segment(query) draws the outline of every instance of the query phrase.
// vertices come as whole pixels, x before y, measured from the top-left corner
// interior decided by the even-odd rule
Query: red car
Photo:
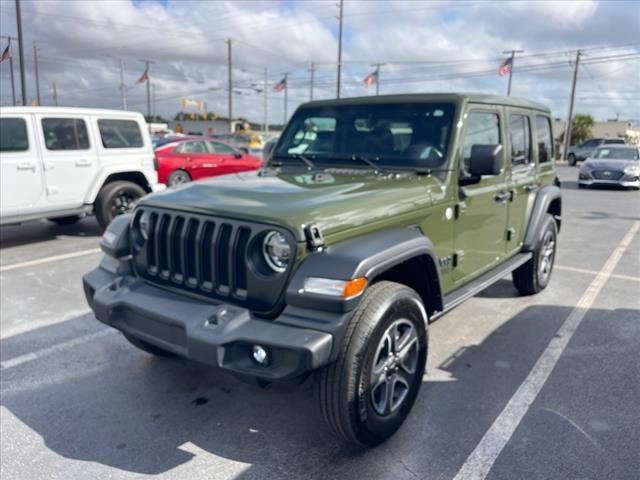
[[[172,143],[158,148],[155,152],[158,163],[158,172],[159,182],[171,186],[203,178],[240,172],[256,170],[262,167],[263,163],[260,159],[244,153],[222,142],[200,139],[191,139],[177,143]]]

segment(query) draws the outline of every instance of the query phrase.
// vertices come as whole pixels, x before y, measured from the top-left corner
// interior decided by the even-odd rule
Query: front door
[[[16,213],[26,213],[39,201],[43,190],[42,165],[39,158],[37,145],[35,141],[30,115],[13,115],[9,117],[0,118],[0,204],[3,215],[10,215]]]
[[[505,168],[497,176],[483,176],[479,183],[459,187],[454,242],[455,259],[454,274],[454,284],[458,285],[465,282],[489,269],[505,258],[507,214],[509,200]],[[505,144],[500,109],[482,106],[469,108],[463,118],[462,146],[459,165],[461,178],[468,175],[472,145],[490,145]]]
[[[75,208],[81,206],[99,171],[95,138],[90,138],[88,117],[69,115],[58,115],[54,116],[38,115],[36,117],[42,139],[46,189],[49,204],[64,208]]]

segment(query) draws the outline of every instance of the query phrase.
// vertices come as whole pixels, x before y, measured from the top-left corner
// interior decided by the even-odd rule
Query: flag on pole
[[[8,60],[13,57],[12,56],[10,50],[10,45],[9,43],[3,52],[0,58],[0,63],[3,61]]]
[[[498,73],[501,77],[505,75],[511,71],[513,63],[513,59],[514,58],[510,57],[503,61],[498,69]]]
[[[371,86],[377,83],[378,82],[379,72],[377,68],[375,71],[368,75],[363,79],[363,84],[367,87]]]
[[[287,80],[286,75],[285,77],[273,87],[273,91],[276,92],[282,92],[287,86]]]
[[[136,84],[140,84],[149,81],[149,78],[148,65],[147,65],[143,73],[140,77],[136,82]]]

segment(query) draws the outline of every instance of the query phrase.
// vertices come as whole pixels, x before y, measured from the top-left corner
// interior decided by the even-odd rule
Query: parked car
[[[36,219],[49,219],[56,223],[65,224],[71,223],[93,212],[104,229],[115,216],[129,211],[141,197],[150,192],[165,188],[158,183],[153,150],[144,118],[138,113],[124,111],[54,107],[1,107],[0,112],[0,225],[13,224]]]
[[[593,185],[614,185],[636,189],[640,189],[640,147],[633,145],[606,145],[598,148],[586,161],[580,168],[578,183],[580,187],[587,187]]]
[[[153,148],[156,149],[168,144],[187,140],[199,137],[180,135],[171,135],[169,136],[153,136],[152,139]]]
[[[621,138],[594,138],[584,142],[584,143],[570,147],[567,158],[569,165],[573,166],[577,164],[578,161],[582,161],[591,156],[598,147],[605,145],[620,145],[625,144],[625,140]]]
[[[435,94],[384,96],[317,101],[301,105],[290,120],[272,156],[273,166],[260,171],[213,179],[151,195],[139,203],[133,213],[111,225],[101,244],[106,256],[100,267],[84,275],[84,293],[98,320],[117,329],[136,347],[154,355],[187,357],[261,383],[300,382],[314,373],[320,409],[330,429],[342,439],[361,445],[376,446],[395,433],[406,419],[424,381],[429,323],[511,272],[516,289],[524,294],[537,294],[550,284],[561,220],[561,191],[554,184],[552,116],[548,108],[530,101],[491,95]],[[311,144],[304,139],[311,126],[323,122],[323,135],[314,135]],[[301,142],[309,147],[298,153]]]
[[[158,161],[158,171],[159,181],[168,185],[173,186],[202,178],[260,169],[263,163],[260,159],[242,152],[222,142],[200,139],[191,139],[169,144],[155,150]]]

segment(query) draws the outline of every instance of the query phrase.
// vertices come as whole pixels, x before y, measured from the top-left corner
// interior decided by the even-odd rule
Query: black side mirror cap
[[[241,158],[243,154],[239,152],[236,152],[234,155],[235,158],[237,159]]]
[[[502,144],[496,145],[473,145],[471,149],[470,164],[469,172],[472,177],[481,177],[485,175],[490,175],[494,176],[500,174],[504,165],[504,150]]]

